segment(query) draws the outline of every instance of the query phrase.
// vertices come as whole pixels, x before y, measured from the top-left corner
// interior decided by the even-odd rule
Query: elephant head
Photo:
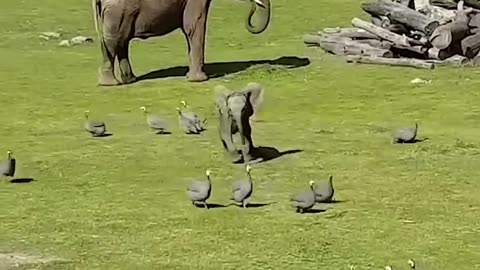
[[[251,8],[246,20],[246,28],[250,33],[254,34],[258,34],[263,32],[268,26],[270,21],[271,11],[271,7],[270,0],[249,0],[251,4]],[[255,26],[253,25],[251,20],[255,13],[259,13],[260,20],[259,24]]]
[[[216,105],[219,115],[219,128],[220,138],[226,151],[229,152],[232,157],[234,162],[238,162],[242,157],[238,153],[233,141],[233,135],[239,132],[242,146],[243,161],[247,162],[251,160],[254,148],[251,136],[251,127],[248,119],[253,115],[255,111],[263,102],[263,88],[257,83],[249,83],[245,89],[239,91],[231,92],[223,86],[217,86],[215,90],[216,94]]]

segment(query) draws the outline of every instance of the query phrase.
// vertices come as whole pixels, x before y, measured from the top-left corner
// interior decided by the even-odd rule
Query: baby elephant
[[[216,96],[216,105],[219,115],[219,129],[220,137],[224,148],[230,155],[234,164],[242,161],[246,163],[253,159],[254,146],[252,141],[251,134],[250,118],[263,103],[263,88],[259,83],[250,82],[243,90],[233,91],[229,91],[225,86],[218,86],[215,88]],[[241,151],[241,156],[234,145],[233,136],[238,133],[242,142]]]

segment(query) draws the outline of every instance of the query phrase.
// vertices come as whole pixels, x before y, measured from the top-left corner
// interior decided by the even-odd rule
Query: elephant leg
[[[234,116],[237,123],[238,128],[240,135],[241,142],[242,146],[241,149],[243,157],[245,163],[249,163],[253,158],[252,157],[252,153],[251,128],[247,118],[240,114],[241,115],[238,115]]]
[[[243,115],[241,116],[242,128],[242,132],[241,134],[244,139],[242,140],[243,146],[241,147],[243,147],[242,151],[246,157],[245,159],[252,160],[254,155],[254,147],[251,135],[252,131],[251,126],[249,120],[250,116],[248,115]]]
[[[233,140],[233,135],[231,131],[232,120],[227,117],[223,116],[220,119],[221,122],[219,126],[220,136],[224,149],[230,156],[232,160],[233,163],[239,162],[241,160],[242,156],[238,153],[234,143]]]
[[[136,81],[136,78],[132,71],[131,66],[129,59],[129,42],[127,41],[123,43],[123,45],[118,48],[118,59],[120,71],[121,80],[122,84],[128,84]]]
[[[119,83],[115,77],[114,72],[114,64],[115,56],[116,44],[115,40],[102,38],[100,46],[101,46],[102,56],[103,60],[101,65],[99,69],[99,75],[97,84],[101,86],[109,86],[118,85]]]
[[[183,31],[187,41],[189,60],[189,70],[187,74],[187,79],[192,82],[199,82],[208,80],[208,77],[203,70],[204,62],[204,54],[205,40],[207,16],[210,3],[210,0],[198,0],[194,1],[187,1],[185,9],[183,21],[184,21]]]

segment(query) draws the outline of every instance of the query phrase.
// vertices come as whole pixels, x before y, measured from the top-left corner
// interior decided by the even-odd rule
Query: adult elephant
[[[146,39],[151,37],[165,35],[180,28],[184,34],[188,45],[189,69],[187,76],[189,81],[198,82],[208,80],[207,75],[203,72],[205,39],[208,12],[211,0],[93,0],[93,6],[95,17],[95,26],[99,37],[103,59],[99,70],[98,85],[108,86],[122,84],[128,84],[137,80],[133,73],[129,59],[129,41],[134,38]],[[261,33],[267,28],[270,20],[270,0],[249,0],[251,8],[246,19],[246,29],[253,34]],[[118,59],[120,74],[119,81],[114,74],[114,67],[115,59]],[[259,14],[260,19],[258,25],[252,25],[251,20],[255,13]]]

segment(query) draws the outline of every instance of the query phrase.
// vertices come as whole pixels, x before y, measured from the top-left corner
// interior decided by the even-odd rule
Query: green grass
[[[72,259],[71,269],[101,270],[162,269],[296,269],[347,269],[351,263],[359,269],[381,269],[386,263],[406,270],[406,259],[413,258],[426,269],[480,269],[480,186],[478,165],[480,161],[480,115],[478,70],[439,68],[431,71],[375,66],[350,65],[317,49],[304,46],[300,36],[328,27],[348,26],[352,17],[362,16],[358,1],[273,0],[273,16],[269,30],[264,35],[252,36],[243,27],[245,5],[236,1],[214,0],[209,22],[207,62],[224,62],[274,59],[284,56],[310,57],[311,64],[304,68],[290,69],[258,67],[200,84],[187,83],[184,78],[145,81],[127,86],[108,88],[96,87],[96,72],[101,57],[97,45],[63,48],[57,46],[58,41],[43,41],[38,38],[40,32],[61,30],[68,37],[81,34],[95,36],[89,0],[29,0],[3,2],[0,20],[0,125],[0,151],[13,150],[18,161],[17,177],[33,177],[39,181],[28,184],[2,184],[0,190],[0,251],[30,252]],[[253,166],[255,191],[252,203],[277,202],[269,206],[244,210],[234,207],[206,210],[191,207],[184,191],[188,179],[203,177],[206,167],[212,170],[213,192],[210,203],[228,204],[231,181],[244,176],[241,166],[230,164],[223,153],[216,130],[213,88],[220,83],[232,88],[241,87],[252,80],[265,85],[266,105],[259,115],[253,133],[255,145],[276,147],[281,151],[299,149],[304,151]],[[183,36],[177,32],[165,37],[132,43],[132,58],[135,74],[141,75],[154,70],[188,64]],[[289,195],[306,189],[310,179],[326,179],[329,173],[333,173],[338,204],[318,207],[328,209],[323,214],[296,215],[288,202]],[[177,126],[175,108],[184,97],[199,115],[209,118],[209,130],[199,138],[182,135]],[[143,104],[168,117],[174,134],[160,138],[149,131],[139,109]],[[389,136],[394,128],[412,123],[419,118],[420,136],[431,139],[416,145],[391,145]],[[81,130],[84,109],[90,109],[93,117],[103,119],[114,136],[94,140]],[[432,85],[413,88],[408,82],[415,77],[431,79]]]

